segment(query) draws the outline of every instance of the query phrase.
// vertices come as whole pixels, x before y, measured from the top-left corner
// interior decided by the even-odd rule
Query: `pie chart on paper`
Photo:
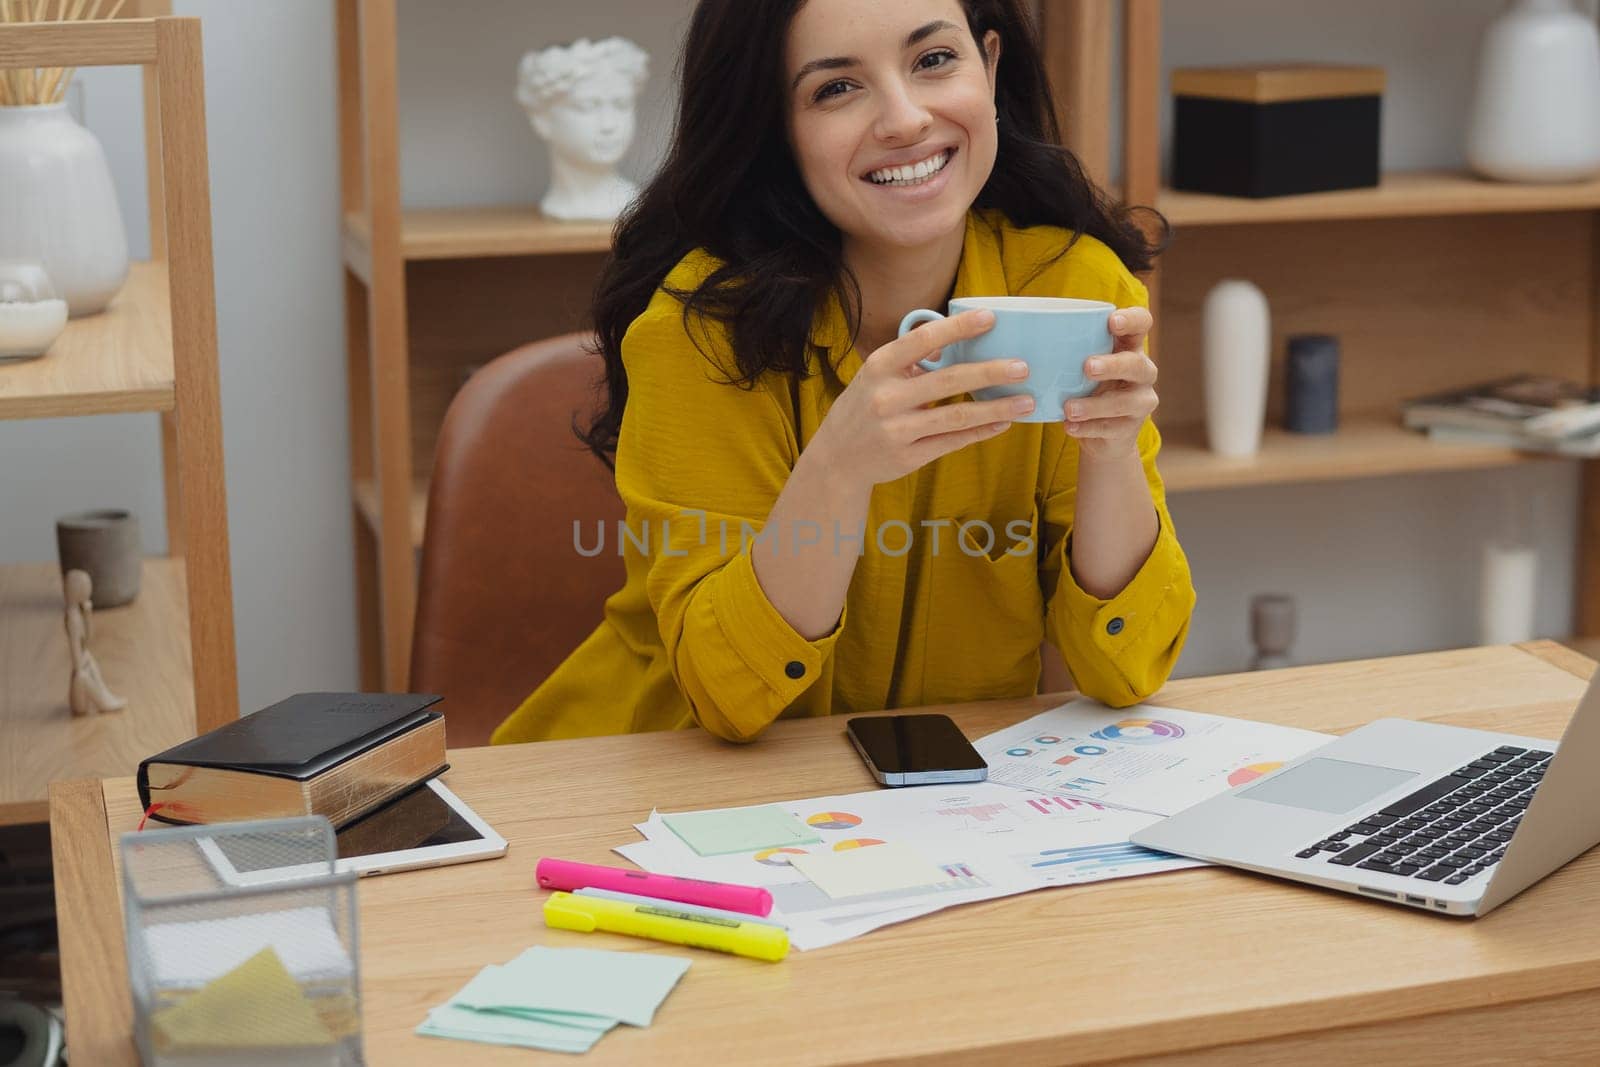
[[[1227,780],[1230,787],[1237,787],[1253,781],[1282,767],[1284,763],[1280,762],[1265,762],[1248,765],[1229,774]]]
[[[816,829],[840,830],[852,828],[861,824],[862,820],[859,816],[844,812],[825,811],[817,813],[807,818],[807,824]]]
[[[796,848],[783,847],[767,849],[756,853],[751,857],[758,862],[766,865],[784,867],[791,865],[789,857],[793,855],[805,855],[807,850]]]
[[[1133,744],[1154,744],[1181,738],[1186,734],[1183,728],[1177,724],[1162,720],[1145,718],[1125,719],[1092,732],[1090,736],[1096,740],[1111,741]]]
[[[832,846],[835,851],[842,851],[851,849],[884,844],[883,840],[868,838],[853,838],[839,841]]]

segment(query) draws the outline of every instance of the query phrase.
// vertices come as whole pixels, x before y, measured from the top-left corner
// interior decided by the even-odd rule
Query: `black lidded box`
[[[1172,187],[1177,190],[1254,198],[1376,186],[1379,182],[1379,139],[1384,70],[1376,67],[1309,65],[1281,65],[1256,67],[1174,70],[1170,84],[1175,98]]]

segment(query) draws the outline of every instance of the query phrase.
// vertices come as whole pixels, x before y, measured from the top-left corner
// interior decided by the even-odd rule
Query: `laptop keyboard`
[[[1334,865],[1415,878],[1424,881],[1458,885],[1498,864],[1554,753],[1502,745],[1444,777],[1296,853],[1300,859],[1323,859]]]

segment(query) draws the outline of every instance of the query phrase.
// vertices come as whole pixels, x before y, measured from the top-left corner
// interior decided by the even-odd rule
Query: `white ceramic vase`
[[[32,260],[42,264],[73,318],[102,311],[125,282],[128,270],[127,238],[105,154],[97,138],[73,119],[64,103],[0,108],[0,259]]]
[[[1253,455],[1259,448],[1265,415],[1270,349],[1270,319],[1267,301],[1261,290],[1249,281],[1231,279],[1218,282],[1207,295],[1203,307],[1202,350],[1207,439],[1211,450],[1221,456],[1242,457]]]
[[[1468,127],[1467,160],[1473,169],[1486,178],[1516,182],[1567,182],[1584,180],[1600,173],[1600,34],[1587,4],[1564,0],[1512,0],[1506,11],[1489,26],[1483,39],[1474,101]]]

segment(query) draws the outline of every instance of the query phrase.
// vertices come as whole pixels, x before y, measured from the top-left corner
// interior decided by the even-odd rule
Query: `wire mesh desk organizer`
[[[128,962],[138,1048],[144,1064],[331,1065],[362,1064],[355,873],[334,873],[335,841],[330,822],[320,816],[168,828],[123,834],[120,842]]]

